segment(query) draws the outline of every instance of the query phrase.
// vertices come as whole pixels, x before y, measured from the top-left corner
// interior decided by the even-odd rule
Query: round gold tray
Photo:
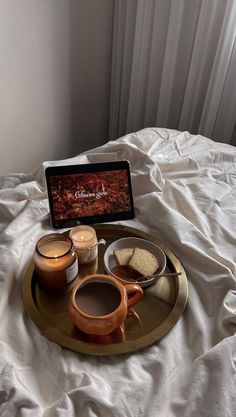
[[[183,313],[188,299],[188,284],[186,274],[180,262],[170,249],[155,237],[133,228],[109,224],[92,226],[96,229],[98,239],[102,238],[106,240],[106,245],[99,245],[98,258],[95,263],[79,268],[79,276],[71,285],[66,294],[59,296],[52,296],[43,291],[38,285],[33,260],[31,260],[25,272],[22,283],[22,296],[25,308],[30,318],[47,338],[64,347],[84,354],[104,356],[123,354],[139,350],[152,344],[164,336],[171,330]],[[151,241],[160,246],[167,256],[167,265],[166,272],[183,272],[178,276],[163,276],[154,284],[144,289],[143,299],[136,305],[131,310],[125,321],[123,328],[116,331],[105,340],[98,337],[93,338],[82,333],[73,325],[67,312],[67,305],[68,295],[71,288],[78,280],[91,273],[104,273],[103,256],[107,246],[115,240],[125,237],[140,237]]]

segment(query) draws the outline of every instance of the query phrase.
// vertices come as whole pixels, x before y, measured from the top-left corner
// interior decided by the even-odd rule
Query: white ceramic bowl
[[[128,284],[135,281],[129,281],[121,278],[114,274],[112,270],[116,265],[117,267],[117,262],[112,252],[116,249],[129,248],[133,248],[137,247],[148,250],[151,253],[158,259],[160,265],[156,273],[161,275],[165,271],[166,267],[166,258],[165,254],[161,248],[152,242],[141,238],[128,237],[126,238],[118,239],[108,246],[104,255],[104,264],[106,272],[111,275],[115,276],[118,280],[124,284]],[[147,280],[140,280],[136,283],[142,287],[146,287],[154,283],[158,278],[153,277]]]

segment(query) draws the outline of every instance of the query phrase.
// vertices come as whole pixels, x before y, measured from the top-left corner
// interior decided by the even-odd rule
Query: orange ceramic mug
[[[125,322],[129,308],[136,304],[143,296],[143,290],[139,285],[135,284],[122,285],[117,279],[111,276],[102,274],[95,274],[86,277],[74,286],[68,300],[68,312],[74,324],[82,331],[87,334],[104,335],[109,334]]]

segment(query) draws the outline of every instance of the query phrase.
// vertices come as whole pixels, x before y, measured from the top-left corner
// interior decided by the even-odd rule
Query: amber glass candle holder
[[[78,261],[76,251],[72,241],[69,236],[57,233],[52,233],[40,238],[36,245],[35,250],[34,257],[35,269],[39,283],[47,289],[56,293],[65,291],[70,283],[75,279],[78,274]]]

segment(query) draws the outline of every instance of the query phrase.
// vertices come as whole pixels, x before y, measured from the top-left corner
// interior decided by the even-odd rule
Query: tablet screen
[[[134,217],[134,212],[132,192],[129,164],[127,161],[115,161],[117,162],[54,167],[50,167],[46,169],[46,174],[49,202],[52,224],[53,228],[66,227],[66,222],[75,220],[75,224],[80,223],[85,223],[102,222],[126,219]]]

